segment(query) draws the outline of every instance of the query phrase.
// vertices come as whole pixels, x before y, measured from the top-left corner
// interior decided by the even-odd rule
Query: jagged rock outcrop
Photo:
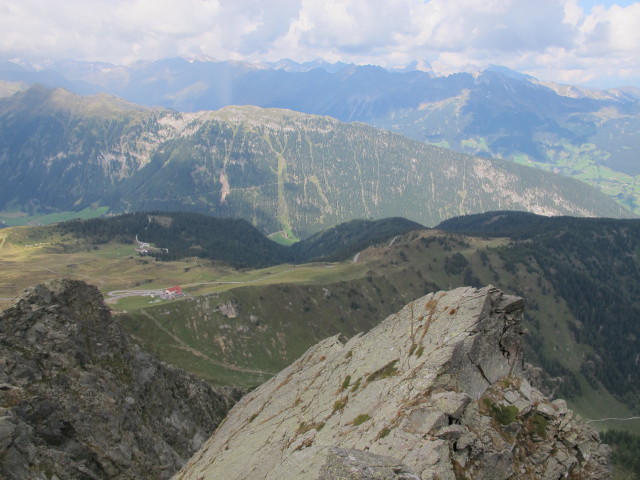
[[[242,393],[232,389],[215,389],[183,371],[162,363],[130,343],[117,322],[113,320],[97,289],[80,281],[61,280],[31,288],[9,308],[0,313],[0,479],[158,479],[171,477],[211,433]]]
[[[343,345],[337,337],[330,338],[309,349],[300,359],[239,402],[209,441],[176,476],[177,480],[227,479],[405,479],[557,479],[561,477],[599,479],[610,478],[607,462],[608,447],[599,443],[598,435],[572,414],[562,400],[549,401],[522,377],[522,317],[524,301],[491,287],[481,289],[465,288],[430,294],[411,303],[365,335],[356,336]]]

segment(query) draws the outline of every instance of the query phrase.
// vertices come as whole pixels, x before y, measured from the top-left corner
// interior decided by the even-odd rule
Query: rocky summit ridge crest
[[[133,344],[111,315],[98,289],[80,281],[63,279],[31,287],[8,308],[0,312],[0,480],[26,480],[161,479],[170,477],[209,436],[242,392],[235,389],[216,389],[180,369],[164,364]]]
[[[611,476],[607,461],[609,448],[599,442],[598,434],[567,409],[565,401],[545,398],[523,376],[522,323],[524,301],[490,286],[480,289],[467,287],[429,294],[405,306],[368,333],[354,337],[343,344],[336,335],[313,346],[293,364],[241,400],[210,439],[173,479],[177,480],[216,479],[306,479],[317,480],[340,479],[488,479],[605,479]]]

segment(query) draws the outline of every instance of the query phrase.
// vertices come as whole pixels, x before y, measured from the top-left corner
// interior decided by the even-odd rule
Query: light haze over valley
[[[640,1],[526,0],[4,0],[0,6],[0,433],[0,479],[338,479],[640,479]]]

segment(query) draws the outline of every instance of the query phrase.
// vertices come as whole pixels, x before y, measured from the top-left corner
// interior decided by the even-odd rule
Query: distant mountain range
[[[540,82],[532,77],[495,66],[476,74],[462,73],[441,77],[419,71],[390,72],[379,67],[316,62],[302,65],[289,61],[266,65],[231,62],[189,61],[182,59],[168,59],[125,66],[77,62],[58,62],[43,68],[29,68],[9,62],[0,63],[0,79],[25,84],[60,86],[80,94],[107,92],[145,106],[161,106],[184,112],[215,110],[230,105],[253,105],[269,108],[284,108],[312,114],[328,115],[342,121],[359,121],[401,133],[412,138],[450,148],[460,152],[506,159],[575,177],[597,187],[624,205],[640,214],[640,164],[636,153],[640,148],[640,91],[632,88],[595,91],[570,86]]]
[[[621,206],[582,182],[501,160],[470,157],[359,123],[344,124],[334,119],[277,109],[263,109],[256,107],[228,107],[216,112],[180,113],[164,109],[141,107],[104,94],[86,97],[78,96],[61,89],[52,90],[37,86],[0,100],[0,211],[46,212],[75,211],[90,207],[107,207],[113,212],[145,210],[185,210],[246,219],[264,233],[283,232],[288,239],[302,238],[350,219],[366,217],[373,219],[401,216],[430,227],[451,216],[502,209],[525,210],[540,214],[617,217],[630,215]]]

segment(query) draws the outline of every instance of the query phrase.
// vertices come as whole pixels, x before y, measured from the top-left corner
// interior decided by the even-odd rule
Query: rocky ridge
[[[525,302],[490,286],[482,289],[461,288],[448,292],[436,292],[414,301],[366,334],[354,337],[344,344],[336,336],[322,341],[275,377],[243,398],[205,445],[174,478],[178,480],[225,478],[230,480],[249,479],[468,479],[611,478],[607,460],[609,448],[599,442],[598,434],[579,420],[560,399],[551,401],[530,385],[523,375],[521,319]]]
[[[32,287],[10,307],[0,313],[0,479],[158,479],[170,477],[209,436],[242,393],[233,389],[216,389],[177,368],[162,363],[130,342],[110,313],[97,289],[81,281],[59,280]]]

